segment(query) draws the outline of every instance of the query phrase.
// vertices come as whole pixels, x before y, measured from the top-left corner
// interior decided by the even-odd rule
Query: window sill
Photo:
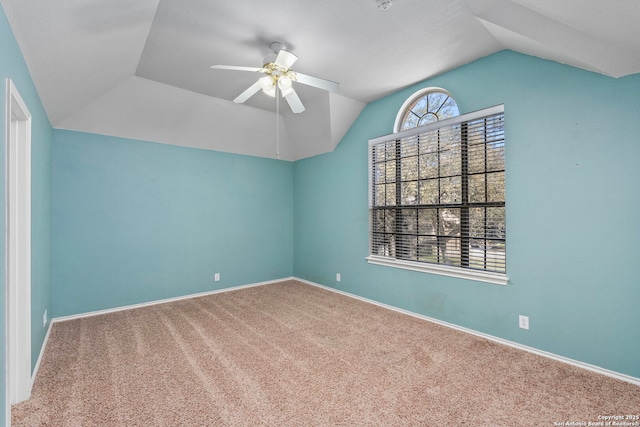
[[[366,258],[367,263],[385,266],[435,274],[490,283],[504,286],[508,284],[508,277],[504,274],[472,270],[440,265],[429,264],[371,255]]]

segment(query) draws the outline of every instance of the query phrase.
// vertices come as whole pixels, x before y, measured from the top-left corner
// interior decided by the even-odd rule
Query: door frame
[[[6,386],[7,418],[10,424],[10,405],[30,398],[32,385],[31,364],[31,125],[32,117],[26,105],[10,78],[6,78],[6,113],[5,166],[6,170],[5,183],[5,273],[6,299],[6,340],[5,344],[7,371]]]

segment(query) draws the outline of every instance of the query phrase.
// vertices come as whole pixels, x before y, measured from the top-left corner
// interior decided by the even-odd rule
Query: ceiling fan
[[[211,68],[216,69],[257,72],[265,74],[232,101],[236,103],[243,103],[255,94],[261,90],[269,96],[276,97],[278,90],[288,103],[293,113],[302,113],[305,108],[293,87],[293,82],[299,83],[333,92],[337,92],[341,89],[338,83],[292,71],[291,68],[298,58],[294,53],[286,51],[283,43],[275,42],[269,45],[275,54],[265,58],[263,68],[254,67],[223,65],[212,65]]]

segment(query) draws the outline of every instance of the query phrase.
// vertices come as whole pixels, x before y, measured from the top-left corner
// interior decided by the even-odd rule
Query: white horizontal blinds
[[[464,268],[506,273],[505,231],[504,122],[503,110],[500,106],[393,135],[371,140],[369,152],[370,174],[370,254],[405,260],[449,265]]]

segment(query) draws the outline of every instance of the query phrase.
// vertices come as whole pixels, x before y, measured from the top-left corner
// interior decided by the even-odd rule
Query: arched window
[[[394,131],[397,132],[434,122],[459,115],[459,110],[456,102],[450,94],[446,90],[438,88],[427,88],[417,92],[405,102],[397,116]]]
[[[416,93],[407,100],[397,114],[394,133],[369,140],[369,185],[370,241],[369,263],[507,285],[506,258],[505,161],[504,106],[500,105],[461,115],[456,102],[446,90],[438,88],[427,88]]]

